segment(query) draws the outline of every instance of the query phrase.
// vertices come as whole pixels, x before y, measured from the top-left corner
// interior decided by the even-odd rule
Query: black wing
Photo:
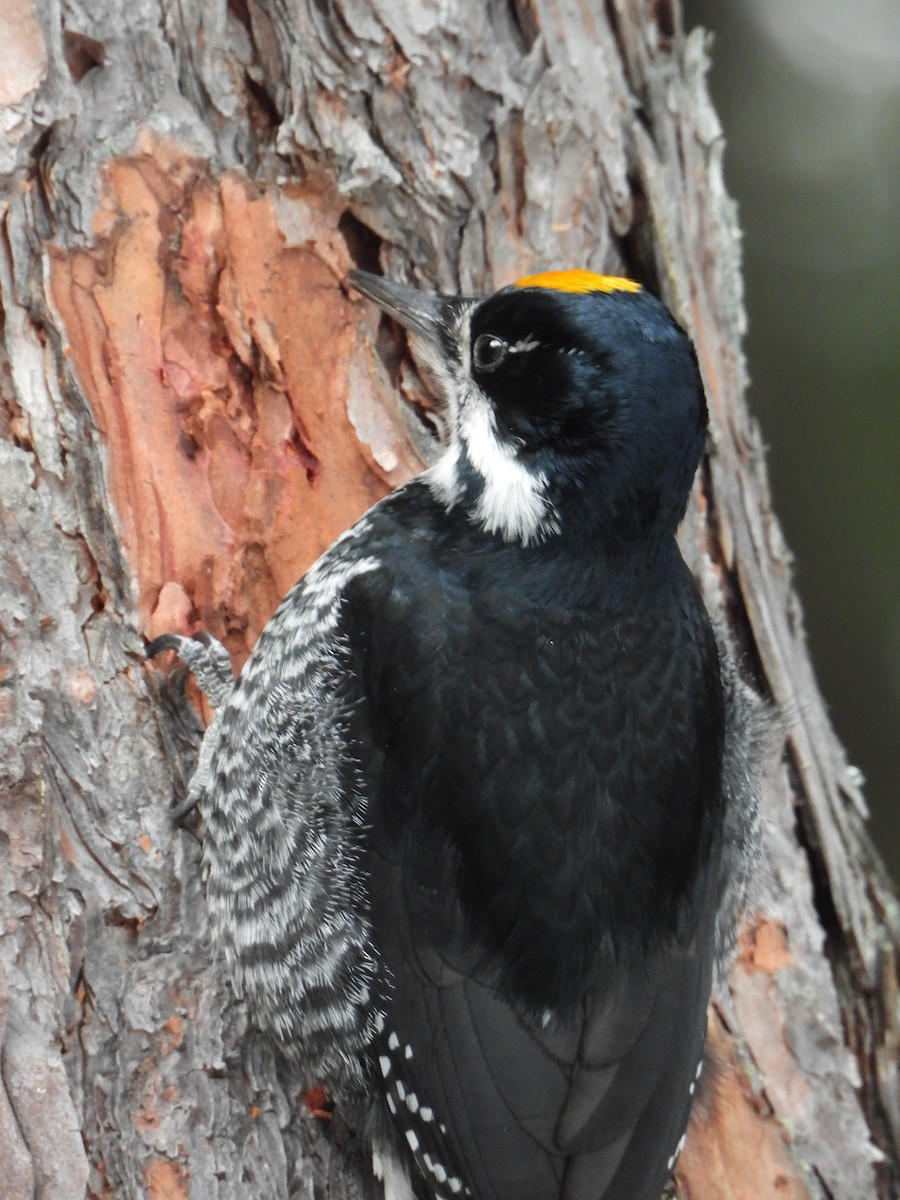
[[[446,1183],[456,1177],[481,1200],[658,1200],[687,1122],[694,1081],[702,1053],[709,986],[709,957],[661,952],[655,960],[619,967],[576,1011],[562,1018],[549,1011],[543,1019],[522,1011],[449,950],[416,947],[409,896],[392,910],[383,893],[401,896],[408,891],[396,868],[392,882],[380,873],[376,935],[383,964],[395,967],[377,1054],[382,1088],[392,1098],[397,1132],[438,1195],[448,1195]]]
[[[367,696],[357,726],[368,807],[367,880],[384,1018],[374,1049],[375,1072],[391,1111],[399,1149],[413,1156],[432,1196],[470,1192],[483,1200],[657,1200],[679,1149],[703,1047],[714,950],[715,891],[708,824],[719,782],[721,735],[716,658],[711,636],[691,602],[675,607],[674,629],[591,630],[579,615],[515,611],[463,573],[400,554],[398,571],[357,581],[345,611]],[[626,828],[603,795],[646,784],[640,827]],[[637,666],[646,701],[626,709],[613,681],[621,655]],[[631,722],[640,747],[622,748],[621,728]],[[636,928],[643,919],[653,926],[647,937]]]

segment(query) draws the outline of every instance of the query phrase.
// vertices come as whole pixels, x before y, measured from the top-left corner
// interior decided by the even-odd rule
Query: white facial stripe
[[[472,514],[476,523],[488,533],[498,533],[504,540],[529,545],[538,543],[559,531],[558,519],[546,495],[546,477],[529,471],[518,459],[515,445],[500,436],[493,407],[485,394],[473,383],[470,373],[471,316],[474,304],[459,313],[456,329],[450,330],[451,339],[459,346],[459,361],[448,366],[435,348],[426,351],[425,358],[442,385],[451,411],[452,441],[446,452],[424,475],[432,494],[449,511],[460,501],[462,494],[462,449],[482,481],[482,489]],[[540,344],[530,335],[510,347],[511,353],[528,352]]]
[[[421,345],[422,356],[441,385],[450,411],[451,442],[445,453],[423,474],[433,495],[447,510],[454,508],[460,497],[460,449],[457,431],[461,397],[465,392],[469,380],[468,369],[470,349],[470,319],[474,303],[459,314],[456,328],[449,330],[450,337],[460,348],[460,360],[448,364],[439,349],[417,341],[417,351]]]
[[[515,446],[498,434],[495,412],[488,399],[478,388],[471,386],[460,407],[459,436],[470,463],[482,478],[482,489],[473,514],[479,525],[489,533],[498,533],[507,541],[518,541],[525,545],[534,544],[559,531],[559,525],[546,496],[546,477],[533,473],[518,460]]]

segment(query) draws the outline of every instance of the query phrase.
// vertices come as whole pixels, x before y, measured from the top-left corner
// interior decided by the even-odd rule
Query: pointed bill
[[[442,330],[446,330],[448,323],[448,309],[454,306],[454,299],[426,293],[413,288],[365,271],[353,269],[347,275],[354,288],[409,330],[422,336],[432,343],[439,344]]]

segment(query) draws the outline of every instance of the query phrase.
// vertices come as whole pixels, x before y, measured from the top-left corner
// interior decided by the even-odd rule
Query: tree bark
[[[783,747],[763,790],[769,870],[727,986],[710,1011],[720,1077],[695,1118],[678,1173],[679,1195],[692,1200],[824,1197],[846,1200],[900,1195],[899,907],[865,833],[865,806],[814,683],[786,548],[770,505],[760,433],[744,407],[743,313],[737,221],[721,180],[722,135],[705,90],[706,43],[669,0],[506,0],[405,3],[395,0],[39,0],[6,0],[0,13],[0,230],[0,512],[0,808],[3,936],[0,945],[0,1197],[271,1197],[340,1194],[327,1135],[248,1024],[209,948],[196,831],[174,827],[169,809],[183,796],[201,726],[180,674],[145,664],[142,637],[206,629],[225,641],[239,667],[278,599],[340,530],[435,454],[427,389],[397,332],[341,285],[353,264],[451,291],[485,291],[547,266],[579,266],[636,276],[665,299],[695,339],[708,391],[712,433],[682,537],[711,609],[730,623],[753,678],[784,715]]]

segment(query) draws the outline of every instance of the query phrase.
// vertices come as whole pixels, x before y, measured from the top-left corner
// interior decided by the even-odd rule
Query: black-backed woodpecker
[[[169,636],[154,645],[175,647],[222,702],[202,747],[190,797],[202,805],[208,902],[215,935],[256,1020],[291,1052],[311,1084],[325,1085],[360,1133],[387,1200],[658,1200],[683,1142],[703,1054],[707,1008],[717,961],[726,958],[759,842],[754,783],[760,727],[752,695],[739,680],[727,642],[716,633],[675,539],[706,439],[706,404],[692,344],[664,305],[632,280],[568,270],[528,277],[485,298],[433,296],[361,271],[351,283],[408,329],[446,395],[450,444],[433,466],[380,502],[332,546],[283,600],[231,689],[210,646]]]

